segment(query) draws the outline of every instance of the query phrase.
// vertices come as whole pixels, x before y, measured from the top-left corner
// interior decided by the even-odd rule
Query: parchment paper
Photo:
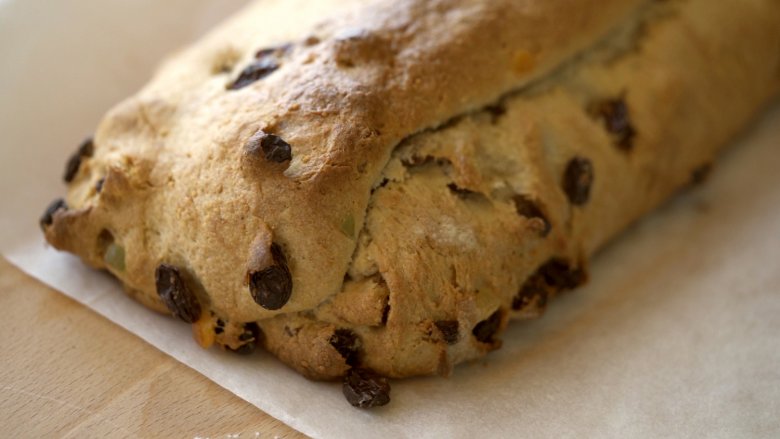
[[[481,361],[456,368],[453,378],[420,378],[393,383],[392,404],[374,411],[359,411],[345,403],[338,384],[309,382],[264,353],[247,358],[196,347],[187,326],[147,310],[127,299],[113,279],[84,267],[76,258],[45,247],[36,221],[50,200],[65,193],[60,179],[65,159],[110,106],[139,87],[149,76],[153,65],[165,54],[194,37],[244,1],[156,0],[0,0],[0,196],[0,245],[3,255],[23,270],[81,302],[292,427],[315,437],[723,437],[780,437],[780,105],[775,106],[723,155],[707,185],[684,193],[619,237],[593,260],[590,285],[555,300],[542,320],[514,323],[504,337],[504,348]]]

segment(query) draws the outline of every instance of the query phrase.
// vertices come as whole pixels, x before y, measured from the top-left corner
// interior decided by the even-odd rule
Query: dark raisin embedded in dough
[[[541,306],[542,301],[546,302],[548,291],[548,286],[544,279],[544,276],[535,273],[528,279],[525,282],[518,293],[513,299],[512,304],[512,309],[518,311],[523,309],[530,305],[535,298],[537,298],[537,305]]]
[[[105,178],[100,178],[96,183],[95,187],[96,193],[101,193],[105,182]]]
[[[436,326],[442,334],[443,339],[447,344],[451,345],[457,343],[459,339],[459,322],[456,320],[440,320],[435,322],[434,322]]]
[[[387,379],[367,369],[353,368],[347,374],[343,382],[343,393],[347,400],[352,406],[360,408],[368,408],[386,405],[390,400],[390,386]]]
[[[291,150],[291,145],[286,142],[276,135],[268,134],[261,139],[261,147],[267,160],[279,163],[291,160],[292,159]]]
[[[41,217],[40,216],[39,222],[41,229],[45,229],[45,227],[51,225],[53,221],[54,214],[59,210],[67,210],[68,207],[65,201],[61,197],[51,202],[47,207],[45,211]]]
[[[247,355],[253,353],[261,342],[262,333],[258,325],[254,322],[250,322],[243,325],[244,332],[238,337],[241,342],[246,342],[236,349],[231,349],[232,351],[241,355]]]
[[[707,162],[703,164],[696,168],[691,172],[691,183],[694,185],[698,185],[704,183],[708,178],[712,170],[712,163]]]
[[[241,335],[238,336],[240,341],[250,342],[259,341],[259,336],[260,330],[255,322],[251,322],[244,324],[243,331]]]
[[[500,309],[491,314],[487,319],[480,322],[476,325],[472,331],[472,333],[479,342],[486,343],[492,343],[495,341],[493,337],[500,328],[502,317],[502,313]]]
[[[513,199],[517,213],[520,215],[530,219],[533,218],[538,218],[541,222],[540,234],[544,237],[550,233],[551,229],[551,224],[536,202],[523,195],[515,195]]]
[[[513,299],[512,306],[512,310],[521,310],[531,304],[534,299],[537,298],[537,307],[542,308],[546,305],[549,295],[564,291],[573,289],[584,283],[587,278],[584,269],[572,267],[567,261],[561,259],[553,258],[538,268],[536,272],[529,277],[525,282],[518,293]]]
[[[287,265],[287,260],[279,244],[273,243],[271,249],[273,261],[272,265],[261,270],[250,273],[249,284],[250,292],[255,302],[264,308],[270,310],[277,310],[283,307],[289,301],[292,291],[292,277]]]
[[[194,323],[200,318],[201,312],[201,308],[197,298],[194,294],[187,286],[178,268],[167,264],[160,264],[155,271],[155,278],[157,293],[174,316],[188,323]]]
[[[618,98],[604,101],[596,105],[595,109],[598,115],[603,119],[605,127],[609,133],[613,135],[619,148],[625,151],[629,151],[633,146],[633,140],[636,135],[636,131],[630,121],[629,109],[625,102],[622,98]]]
[[[251,156],[255,156],[262,154],[265,159],[272,162],[281,163],[292,160],[292,151],[291,145],[276,135],[266,133],[260,130],[249,139],[245,147],[246,152]]]
[[[342,328],[335,330],[333,335],[330,337],[329,342],[339,353],[345,360],[348,365],[354,365],[357,363],[360,344],[360,340],[356,334],[351,330]]]
[[[94,147],[93,138],[89,137],[83,141],[76,152],[71,155],[66,165],[65,172],[63,178],[66,183],[72,182],[78,172],[83,158],[93,156]]]
[[[237,90],[245,87],[269,75],[279,68],[279,65],[276,59],[269,55],[259,58],[249,65],[241,72],[236,80],[227,86],[227,90]]]
[[[567,165],[564,173],[562,185],[565,192],[571,204],[576,205],[583,205],[588,201],[594,177],[594,171],[592,163],[589,159],[577,156],[571,159]]]
[[[250,277],[250,291],[254,300],[265,309],[272,310],[277,310],[282,308],[287,302],[291,295],[291,277],[288,269],[280,266],[272,266],[260,271],[252,273]]]
[[[546,263],[539,269],[539,273],[543,276],[546,283],[558,291],[569,290],[577,287],[585,282],[586,278],[585,272],[580,268],[575,268],[563,260],[554,258]]]

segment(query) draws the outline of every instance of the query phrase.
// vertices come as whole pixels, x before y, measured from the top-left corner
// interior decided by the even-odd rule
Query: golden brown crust
[[[138,235],[138,251],[127,250],[127,267],[139,275],[120,275],[123,281],[145,292],[152,284],[149,268],[161,260],[187,262],[202,280],[215,310],[241,320],[256,320],[280,313],[311,309],[338,291],[355,247],[355,239],[340,232],[348,218],[361,225],[371,189],[395,145],[405,136],[485,104],[541,75],[568,56],[594,42],[630,12],[640,1],[599,1],[598,11],[569,16],[565,1],[486,2],[405,0],[400,2],[374,2],[314,25],[314,19],[289,2],[260,2],[195,46],[169,61],[145,89],[110,112],[97,130],[95,155],[77,176],[68,200],[74,207],[99,202],[87,221]],[[289,256],[294,288],[290,302],[279,312],[270,311],[254,304],[243,282],[243,266],[256,230],[268,227]],[[239,160],[243,146],[258,129],[277,134],[293,146],[293,158],[286,169],[278,164]],[[279,70],[239,90],[225,90],[258,50],[290,42],[294,45],[278,57]],[[112,167],[125,180],[118,188],[109,177],[104,184],[105,193],[120,193],[120,203],[106,207],[81,188],[90,187]],[[88,244],[96,233],[78,233],[80,242],[62,248],[86,256]],[[344,8],[359,2],[322,1],[314,9]],[[229,73],[215,72],[215,63],[223,67],[228,53],[236,62]],[[312,47],[302,43],[313,29],[320,42]],[[553,22],[546,17],[570,17],[564,22]],[[125,217],[132,223],[117,225],[117,217]],[[525,60],[520,71],[516,65],[518,56]],[[223,234],[225,226],[236,232]],[[177,229],[177,234],[158,233]]]
[[[57,212],[45,236],[55,247],[77,253],[93,266],[107,268],[152,307],[163,306],[155,294],[154,270],[161,263],[173,264],[191,276],[194,290],[207,309],[235,325],[256,320],[265,334],[264,346],[310,378],[331,378],[342,375],[350,365],[333,343],[334,330],[347,330],[359,340],[358,362],[391,377],[448,372],[453,365],[498,347],[497,335],[509,319],[536,315],[548,296],[584,281],[584,261],[606,240],[688,182],[691,170],[706,162],[778,88],[780,5],[770,0],[712,3],[705,0],[654,2],[620,0],[577,2],[558,1],[376,1],[352,10],[353,1],[320,0],[305,14],[290,14],[297,2],[261,1],[193,47],[170,60],[145,89],[110,112],[96,132],[94,155],[84,159],[68,194],[69,212]],[[267,255],[274,242],[280,248],[293,285],[291,297],[278,311],[260,305],[250,292],[248,272],[280,263]],[[239,89],[236,81],[260,48],[278,47],[259,56],[268,75]],[[257,147],[258,133],[275,135],[291,146],[292,160],[282,151],[272,154]],[[121,270],[106,253],[109,246],[123,254]],[[316,25],[315,14],[332,8],[335,16]],[[254,135],[255,149],[244,148]]]

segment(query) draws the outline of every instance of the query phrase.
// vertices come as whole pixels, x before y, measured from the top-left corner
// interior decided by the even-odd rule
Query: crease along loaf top
[[[165,62],[148,86],[110,111],[68,163],[65,178],[69,185],[67,197],[50,205],[41,221],[48,242],[114,274],[140,303],[190,322],[197,342],[245,352],[260,344],[305,375],[321,380],[348,376],[352,404],[366,406],[383,403],[384,383],[363,389],[368,369],[390,377],[437,373],[500,346],[498,335],[508,319],[537,316],[551,294],[578,286],[586,279],[585,260],[606,240],[702,173],[717,152],[777,90],[780,74],[780,4],[774,0],[720,1],[562,0],[442,1],[271,0],[254,3],[198,43]]]

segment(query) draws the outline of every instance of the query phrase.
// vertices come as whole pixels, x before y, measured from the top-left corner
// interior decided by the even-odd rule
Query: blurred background
[[[51,200],[64,194],[62,176],[66,160],[84,138],[92,133],[100,118],[109,108],[138,89],[148,80],[159,61],[173,51],[185,45],[249,1],[241,0],[0,0],[0,146],[0,249],[6,251],[20,244],[38,230],[37,219]],[[11,218],[30,218],[23,228]]]

